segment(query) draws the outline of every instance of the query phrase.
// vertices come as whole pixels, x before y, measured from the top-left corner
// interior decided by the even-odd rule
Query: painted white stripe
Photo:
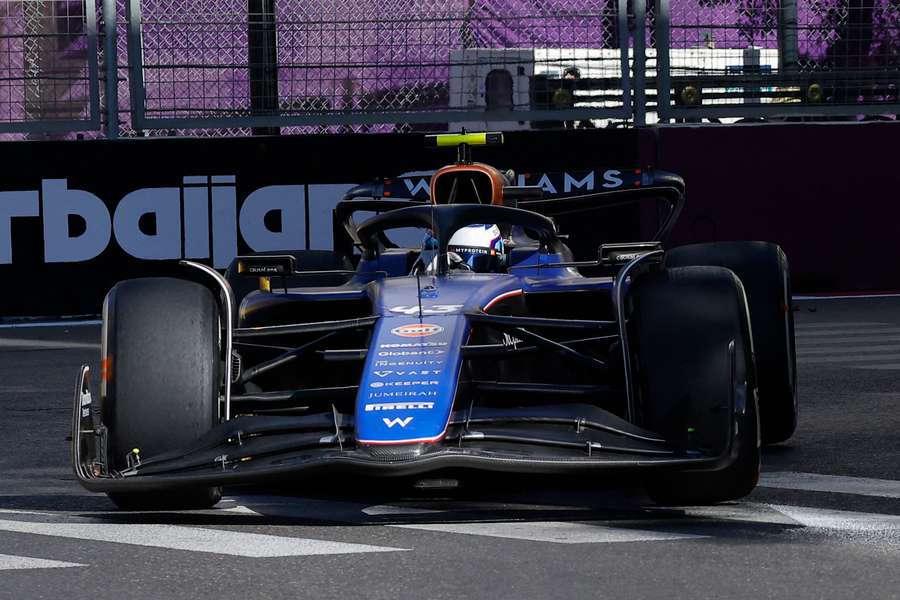
[[[821,364],[844,363],[874,362],[883,361],[896,361],[900,360],[900,353],[895,354],[885,354],[866,356],[848,356],[844,355],[826,356],[820,356],[808,358],[798,357],[797,364]]]
[[[900,334],[900,328],[894,327],[886,327],[884,328],[875,330],[869,329],[864,329],[846,328],[810,331],[796,331],[796,338],[814,338],[834,336],[874,335],[883,334]]]
[[[694,507],[688,507],[684,509],[684,517],[691,518],[709,519],[719,521],[735,521],[745,523],[760,523],[793,526],[803,525],[784,514],[767,505],[748,503],[739,503]]]
[[[683,509],[686,517],[694,517],[756,523],[764,523],[825,529],[846,532],[857,532],[878,533],[893,535],[900,530],[900,515],[891,515],[833,510],[808,507],[750,503],[731,506],[725,505],[702,507],[690,507]]]
[[[257,558],[402,551],[407,549],[338,542],[201,528],[154,524],[80,523],[53,523],[0,520],[0,531],[4,531],[94,541],[106,542],[217,554]]]
[[[839,355],[876,354],[893,351],[896,352],[900,351],[900,344],[874,345],[835,347],[828,346],[824,347],[820,344],[815,347],[809,348],[797,348],[798,355],[802,356],[821,355]]]
[[[539,522],[528,522],[518,521],[514,522],[439,523],[391,525],[393,527],[447,533],[462,534],[531,541],[567,544],[625,542],[656,541],[705,538],[700,535],[637,529],[582,523],[545,521]]]
[[[824,339],[812,338],[805,340],[797,338],[796,345],[798,349],[806,347],[819,348],[824,344],[831,345],[846,345],[871,343],[900,342],[900,336],[888,335],[881,336],[877,335],[868,337],[857,336],[851,337],[840,337]]]
[[[64,328],[69,327],[94,326],[102,324],[102,320],[74,320],[72,321],[38,321],[32,322],[28,321],[19,323],[8,323],[0,324],[0,329],[35,328],[58,327]]]
[[[0,570],[37,569],[87,566],[82,564],[44,559],[10,555],[0,554]]]
[[[576,506],[525,504],[500,502],[446,501],[433,501],[423,500],[390,504],[386,504],[370,506],[362,509],[363,513],[371,516],[394,515],[406,515],[487,511],[493,512],[552,511],[586,511],[590,508]]]
[[[889,534],[900,530],[900,515],[887,515],[868,513],[862,513],[814,508],[777,505],[771,505],[771,507],[807,527],[849,532],[859,532]]]
[[[42,349],[46,350],[61,349],[100,349],[100,343],[80,342],[74,342],[58,340],[36,340],[5,338],[0,338],[0,349]]]
[[[362,509],[362,512],[367,515],[373,516],[396,515],[408,515],[431,514],[441,513],[446,511],[409,506],[387,505],[376,505]]]
[[[884,293],[880,294],[876,293],[875,294],[849,295],[810,296],[810,295],[791,296],[794,301],[803,300],[801,301],[818,300],[847,300],[860,299],[883,298],[896,298],[900,297],[900,294],[896,293]]]
[[[855,327],[872,328],[879,328],[891,325],[889,323],[877,322],[828,322],[806,323],[797,322],[795,326],[798,331],[805,330],[813,330]]]
[[[761,474],[758,486],[771,488],[803,490],[849,494],[890,498],[900,498],[900,481],[868,478],[796,472],[770,472]]]

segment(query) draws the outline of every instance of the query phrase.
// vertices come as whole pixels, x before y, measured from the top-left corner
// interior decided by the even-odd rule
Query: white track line
[[[735,505],[723,505],[704,507],[689,507],[684,509],[685,516],[706,519],[753,523],[764,523],[824,529],[852,533],[878,533],[894,537],[900,530],[900,515],[892,515],[834,510],[809,507],[766,504],[744,503]]]
[[[900,293],[885,293],[881,294],[842,295],[816,296],[804,295],[792,296],[792,301],[830,300],[842,300],[865,299],[894,298],[900,298]]]
[[[832,345],[844,345],[873,343],[890,342],[900,342],[900,336],[896,335],[875,335],[868,337],[857,336],[847,337],[840,337],[824,339],[814,339],[810,338],[805,340],[799,337],[796,340],[796,345],[799,350],[805,347],[822,347],[823,344]]]
[[[77,567],[86,566],[82,564],[44,559],[34,558],[19,556],[0,554],[0,571],[5,570],[36,569]]]
[[[151,524],[82,523],[38,522],[0,520],[0,531],[104,542],[109,542],[177,550],[257,558],[402,551],[407,549],[309,539],[278,536],[193,527]]]
[[[894,327],[886,327],[879,329],[838,328],[812,331],[806,331],[798,330],[795,332],[797,339],[810,338],[825,338],[833,336],[846,336],[867,335],[871,336],[881,334],[900,334],[900,328]]]
[[[0,338],[0,349],[4,350],[9,349],[42,349],[46,350],[63,349],[100,349],[100,343],[82,342],[75,342],[56,340],[36,340],[9,338]]]
[[[824,347],[820,344],[814,347],[804,348],[797,348],[797,352],[799,356],[827,355],[838,356],[867,354],[876,355],[887,352],[895,352],[900,351],[900,344],[894,344],[880,345],[876,344],[870,345],[854,346],[834,347],[828,346]]]
[[[795,472],[770,472],[761,474],[759,486],[773,488],[814,491],[849,494],[890,498],[900,498],[900,481],[879,479]]]
[[[855,327],[868,328],[878,328],[892,325],[890,323],[878,322],[824,322],[806,323],[797,321],[795,326],[798,331],[803,330],[812,330]]]
[[[94,326],[103,324],[101,320],[79,320],[75,321],[43,321],[0,324],[0,329],[36,328],[59,327],[71,327]]]
[[[862,513],[806,507],[779,505],[769,505],[774,509],[806,527],[854,533],[864,533],[894,534],[900,531],[900,515],[889,515],[869,513]]]
[[[900,361],[900,353],[859,356],[837,355],[831,356],[818,356],[807,358],[803,357],[802,354],[797,359],[797,364],[822,364],[845,363],[873,362],[886,361]]]
[[[661,541],[704,538],[709,536],[618,527],[583,523],[546,521],[536,522],[515,521],[511,522],[441,523],[390,525],[392,527],[446,533],[462,534],[541,542],[568,544],[627,542]]]

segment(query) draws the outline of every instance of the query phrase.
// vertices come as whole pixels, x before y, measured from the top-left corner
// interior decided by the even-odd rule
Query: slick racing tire
[[[253,253],[256,255],[290,255],[295,258],[297,271],[353,270],[353,264],[344,256],[331,251],[309,250],[295,250],[291,251],[269,251]],[[259,289],[259,278],[237,275],[237,258],[226,269],[225,277],[230,285],[235,297],[236,305],[240,306],[243,299],[250,293]],[[319,275],[302,277],[287,277],[285,282],[279,277],[272,277],[272,287],[280,287],[285,284],[289,287],[332,286],[343,284],[347,278],[341,275]]]
[[[697,449],[721,458],[713,470],[654,473],[646,482],[646,489],[653,500],[664,505],[708,504],[740,498],[750,493],[758,481],[760,464],[760,449],[756,386],[747,306],[742,284],[732,271],[718,267],[667,268],[638,277],[629,293],[631,310],[629,339],[632,343],[634,383],[638,424],[647,429],[660,433],[682,458]]]
[[[108,431],[107,454],[110,469],[120,471],[127,468],[136,448],[141,459],[149,459],[164,453],[188,447],[218,422],[221,370],[219,309],[212,293],[198,283],[170,278],[147,278],[123,281],[110,290],[104,303],[103,350],[105,381],[101,394],[102,419]],[[124,510],[187,509],[212,507],[222,498],[218,486],[142,492],[110,493],[111,501]]]
[[[764,444],[772,444],[785,441],[790,438],[796,429],[798,417],[798,402],[794,328],[788,260],[780,247],[772,243],[753,241],[736,241],[694,244],[675,248],[666,254],[666,265],[673,267],[700,265],[720,266],[732,270],[742,281],[748,297],[760,399],[761,436]]]

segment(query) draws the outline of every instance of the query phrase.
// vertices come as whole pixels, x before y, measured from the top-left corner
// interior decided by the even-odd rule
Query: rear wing
[[[516,185],[504,186],[503,201],[505,205],[533,211],[546,216],[567,220],[569,216],[613,209],[633,205],[643,205],[638,209],[646,221],[657,221],[658,225],[641,236],[649,241],[666,242],[683,208],[685,197],[685,184],[681,177],[672,173],[651,169],[595,169],[580,171],[528,173],[516,175]],[[364,211],[379,212],[430,201],[429,173],[380,179],[349,189],[334,216],[335,249],[339,251],[352,251],[352,246],[360,241],[352,239],[352,227],[348,227],[347,219],[355,212]]]
[[[655,205],[651,205],[650,211],[655,211],[659,223],[657,228],[648,241],[666,242],[683,208],[685,199],[685,188],[683,179],[676,174],[653,170],[632,170],[628,179],[623,179],[623,184],[611,188],[584,194],[559,195],[552,197],[516,200],[515,206],[552,217],[558,217],[611,209],[634,204],[644,204],[655,201]]]

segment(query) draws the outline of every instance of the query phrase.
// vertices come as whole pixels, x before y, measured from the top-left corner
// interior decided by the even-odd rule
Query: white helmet
[[[506,266],[506,256],[504,244],[500,229],[497,225],[485,224],[478,224],[464,227],[456,231],[449,241],[448,246],[448,252],[450,253],[451,263],[464,264],[472,271],[484,273],[504,271]],[[453,257],[454,254],[460,258]]]

